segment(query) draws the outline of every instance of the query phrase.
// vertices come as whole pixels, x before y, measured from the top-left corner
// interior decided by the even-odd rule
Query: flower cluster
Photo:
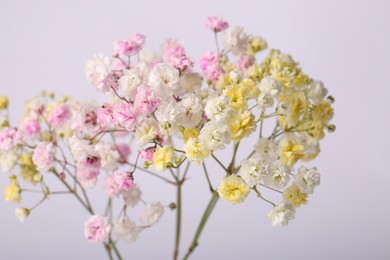
[[[278,50],[270,50],[262,61],[257,61],[257,54],[267,49],[267,42],[260,37],[248,34],[243,27],[230,26],[223,18],[210,17],[204,25],[216,35],[216,51],[208,51],[199,59],[199,64],[188,56],[182,42],[171,38],[161,45],[161,53],[144,50],[145,36],[138,33],[128,39],[115,41],[111,58],[102,54],[95,55],[86,63],[85,72],[87,79],[97,91],[107,94],[107,101],[103,104],[77,101],[69,97],[56,99],[54,95],[44,93],[27,101],[25,114],[17,127],[11,127],[7,117],[8,101],[7,97],[0,97],[0,166],[3,171],[12,172],[19,166],[20,176],[10,175],[11,184],[5,189],[5,199],[12,202],[20,202],[22,193],[30,191],[21,187],[20,178],[34,185],[39,184],[43,198],[33,208],[17,208],[16,213],[20,220],[24,220],[34,208],[50,196],[64,192],[51,190],[45,180],[46,174],[55,174],[68,190],[65,192],[74,194],[92,216],[85,222],[85,235],[88,241],[105,243],[107,248],[114,247],[111,236],[127,242],[134,242],[141,231],[158,222],[165,209],[161,202],[145,203],[141,198],[142,193],[136,181],[139,172],[143,171],[177,187],[179,196],[176,203],[171,203],[169,207],[178,211],[177,234],[180,234],[181,189],[185,181],[190,164],[202,165],[212,194],[212,199],[202,219],[206,221],[217,199],[221,198],[233,204],[243,203],[251,191],[258,197],[272,205],[267,217],[273,226],[286,226],[295,216],[296,209],[307,202],[309,197],[320,183],[320,175],[316,167],[308,168],[302,163],[315,159],[320,151],[320,142],[325,136],[325,130],[332,133],[336,127],[329,122],[333,118],[332,98],[322,82],[309,77],[291,56]],[[86,192],[95,187],[99,179],[103,179],[108,202],[104,214],[94,213]],[[222,173],[218,188],[213,188],[205,163],[206,159],[215,160]],[[234,151],[229,164],[225,166],[217,157],[217,152],[231,145]],[[145,205],[137,224],[135,220],[128,217],[129,208],[135,207],[141,200]],[[259,136],[254,146],[247,150],[239,146],[242,140],[252,135]],[[123,207],[120,213],[113,218],[112,202],[122,198]],[[275,192],[279,202],[275,203],[262,194],[263,189]],[[274,125],[273,131],[265,131],[265,123]],[[186,255],[190,255],[197,243],[195,239]],[[167,178],[161,171],[170,171],[172,178]],[[183,163],[187,164],[183,174],[179,170]],[[174,252],[177,258],[178,241]],[[238,163],[237,153],[243,158]],[[219,37],[224,45],[218,46]],[[198,64],[201,72],[196,72]]]

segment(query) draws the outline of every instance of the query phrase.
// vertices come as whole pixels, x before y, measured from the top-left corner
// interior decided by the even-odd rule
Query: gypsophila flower
[[[249,186],[244,182],[242,178],[234,174],[229,176],[222,179],[217,191],[220,197],[233,204],[237,204],[243,202],[249,193]]]
[[[37,169],[42,170],[47,170],[54,166],[54,148],[53,143],[40,142],[36,147],[34,150],[34,153],[32,159],[34,163],[37,167]]]
[[[84,234],[88,241],[91,242],[103,242],[108,240],[109,235],[111,228],[107,218],[97,215],[92,215],[84,224]]]
[[[143,210],[140,216],[140,221],[146,226],[150,226],[158,222],[164,212],[164,209],[161,203],[159,202],[151,202],[153,203],[148,203]]]
[[[288,203],[284,202],[272,208],[270,212],[269,212],[267,216],[268,218],[271,223],[272,227],[281,226],[286,226],[289,222],[289,221],[294,219],[295,217],[295,210],[291,203]]]
[[[0,150],[6,152],[12,150],[18,144],[19,140],[19,138],[17,134],[17,130],[16,128],[6,127],[0,130]]]
[[[235,55],[240,55],[245,53],[246,52],[248,43],[250,38],[249,37],[245,32],[243,28],[235,26],[231,26],[225,30],[223,36],[224,44],[224,48],[228,51]]]
[[[26,208],[22,207],[20,208],[16,208],[15,210],[15,214],[18,219],[21,223],[23,223],[25,219],[29,216],[30,212],[30,210]]]
[[[312,169],[308,169],[304,166],[301,166],[298,170],[297,174],[294,177],[295,183],[303,193],[309,194],[313,193],[315,188],[320,184],[320,175],[316,167],[310,168]]]
[[[247,159],[244,159],[241,163],[241,167],[238,173],[236,174],[238,175],[242,178],[249,187],[252,187],[260,183],[261,179],[267,175],[267,165],[263,159],[259,157],[255,156],[252,157]]]
[[[223,18],[214,16],[212,17],[208,17],[205,26],[206,28],[210,28],[211,29],[215,32],[220,32],[224,30],[229,27],[228,23]]]
[[[113,228],[113,232],[114,230],[115,237],[128,243],[132,243],[136,241],[138,237],[138,235],[141,230],[135,223],[128,218],[123,217],[119,219],[118,220],[118,221],[114,223]]]
[[[111,197],[116,197],[124,191],[128,191],[134,188],[135,184],[133,183],[133,179],[130,173],[126,172],[118,171],[116,171],[112,174],[107,176],[105,180],[104,191]]]
[[[126,205],[133,207],[136,206],[141,199],[142,192],[136,184],[132,189],[126,191],[125,189],[122,193],[123,195],[123,199]]]

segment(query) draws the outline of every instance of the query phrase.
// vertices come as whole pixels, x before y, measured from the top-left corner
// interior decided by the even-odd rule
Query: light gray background
[[[155,49],[168,37],[181,38],[185,43],[188,54],[197,61],[202,53],[214,48],[213,35],[203,27],[207,15],[223,15],[231,24],[244,26],[249,33],[257,34],[267,39],[270,46],[292,54],[312,77],[323,80],[336,100],[334,122],[337,126],[337,133],[327,136],[322,145],[322,153],[314,163],[322,172],[322,184],[311,198],[308,205],[298,209],[296,219],[286,228],[272,229],[265,217],[270,207],[251,194],[245,203],[234,207],[220,200],[201,238],[199,247],[193,255],[193,259],[390,259],[390,197],[388,189],[390,181],[389,162],[389,127],[390,5],[388,1],[167,1],[0,1],[0,95],[8,95],[11,100],[12,119],[15,124],[22,112],[24,100],[44,89],[62,94],[69,94],[81,99],[103,99],[85,82],[84,66],[90,55],[100,51],[110,54],[112,40],[125,38],[137,32],[147,35],[147,47]],[[88,216],[72,197],[54,197],[35,211],[23,225],[14,216],[14,205],[0,199],[0,259],[107,259],[101,245],[87,243],[83,235],[83,222]],[[161,222],[143,233],[136,244],[120,244],[125,259],[170,259],[172,254],[174,213],[167,211]],[[185,207],[182,252],[187,248],[201,213],[209,197],[206,185],[200,168],[193,168],[192,177],[184,190]],[[174,188],[143,175],[139,180],[147,201],[159,199],[167,204],[174,199]],[[223,175],[216,166],[212,171],[215,186]],[[0,189],[3,190],[8,181],[4,173],[0,175]],[[103,193],[97,190],[92,198],[96,201],[103,200]],[[38,197],[30,196],[23,205],[30,206]],[[103,205],[96,208],[101,212]]]

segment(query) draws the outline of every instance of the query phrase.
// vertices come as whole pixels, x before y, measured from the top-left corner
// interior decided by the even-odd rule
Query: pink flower
[[[114,42],[114,55],[126,55],[128,56],[136,54],[141,50],[145,40],[145,36],[141,34],[137,34],[127,39],[129,40],[121,40]]]
[[[107,176],[105,180],[105,183],[104,188],[106,193],[111,197],[116,197],[124,191],[128,191],[135,187],[135,185],[133,182],[133,178],[131,174],[127,172],[117,171],[116,171],[112,174]]]
[[[97,157],[88,157],[79,162],[77,166],[76,177],[76,178],[84,189],[88,189],[93,188],[96,184],[98,175],[100,174],[101,163],[99,158]]]
[[[114,120],[113,115],[113,106],[110,104],[109,103],[105,103],[102,107],[97,110],[97,118],[96,120],[99,125],[103,128],[107,128],[112,124]]]
[[[249,67],[253,64],[253,60],[248,56],[246,55],[241,55],[237,61],[237,69],[242,72],[243,72]]]
[[[164,43],[161,47],[163,54],[164,58],[168,61],[171,56],[181,56],[185,55],[185,51],[182,45],[178,40],[172,39],[168,39],[168,40],[164,42]]]
[[[143,85],[142,85],[138,87],[134,105],[135,109],[139,114],[146,115],[150,115],[154,110],[160,103],[160,99],[156,96],[152,89],[147,86]]]
[[[178,56],[180,55],[173,55],[169,57],[169,65],[175,67],[181,71],[185,71],[189,72],[189,69],[193,67],[194,63],[188,56],[184,55]]]
[[[96,88],[98,92],[110,93],[112,92],[112,88],[117,89],[117,82],[111,67],[111,60],[107,57],[101,54],[95,55],[90,58],[85,67],[85,73],[88,81]]]
[[[49,115],[48,120],[48,122],[52,127],[57,128],[62,127],[71,116],[71,112],[68,104],[61,104],[55,108]]]
[[[103,242],[108,240],[109,234],[111,229],[111,225],[108,222],[108,218],[97,215],[92,215],[84,224],[84,234],[88,241],[93,242]]]
[[[0,150],[4,151],[8,151],[14,148],[19,142],[19,140],[16,128],[7,127],[0,130]]]
[[[133,110],[133,108],[132,104],[123,102],[118,102],[114,107],[113,112],[113,116],[115,123],[124,127],[129,131],[133,131],[135,128],[136,120],[137,118]]]
[[[32,159],[38,170],[47,170],[54,166],[54,148],[53,143],[44,142],[40,142],[36,147],[34,150],[34,155],[33,153]]]
[[[22,131],[26,136],[30,138],[34,138],[38,136],[41,130],[40,124],[39,123],[36,119],[32,117],[28,117],[23,120],[20,127]]]
[[[218,80],[221,74],[223,74],[223,71],[219,64],[219,55],[215,53],[211,52],[206,52],[201,58],[200,63],[201,69],[206,79],[214,83],[216,83]]]
[[[149,162],[152,163],[153,161],[153,156],[155,149],[153,148],[147,148],[149,149],[140,150],[139,152],[141,156],[144,160]]]
[[[229,25],[223,18],[217,17],[213,16],[215,17],[208,17],[205,26],[206,28],[210,28],[211,29],[215,32],[220,32],[228,28],[229,26]]]
[[[121,144],[117,144],[116,146],[118,153],[119,151],[120,156],[119,161],[122,162],[126,162],[128,157],[131,153],[131,150],[128,144],[123,143]]]

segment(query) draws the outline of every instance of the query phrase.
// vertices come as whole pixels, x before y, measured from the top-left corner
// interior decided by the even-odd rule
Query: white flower
[[[120,155],[116,148],[112,146],[112,144],[101,142],[100,142],[95,145],[95,150],[99,156],[102,168],[103,169],[109,171],[114,170],[118,165],[118,160],[120,157]]]
[[[326,95],[327,95],[328,91],[324,85],[323,82],[319,81],[314,81],[309,85],[308,90],[308,97],[315,101],[319,101],[323,100]]]
[[[283,86],[280,81],[272,77],[266,76],[260,82],[258,86],[258,87],[261,92],[262,93],[267,94],[273,97],[275,97],[279,94],[283,87]]]
[[[113,228],[116,238],[123,240],[128,243],[130,243],[135,242],[138,237],[138,235],[141,230],[135,223],[129,219],[128,218],[122,217],[115,223],[114,224]]]
[[[88,140],[83,140],[78,138],[77,136],[73,135],[73,136],[69,138],[69,144],[71,152],[75,161],[78,162],[88,157],[97,156],[97,153],[94,148],[90,143]]]
[[[236,55],[240,55],[245,53],[246,52],[248,43],[250,38],[249,38],[242,27],[231,26],[225,30],[223,35],[224,45],[225,50],[232,52],[232,54]]]
[[[274,104],[274,100],[272,96],[266,93],[261,93],[258,97],[257,102],[258,106],[263,110],[264,110],[273,106]]]
[[[29,216],[30,212],[30,210],[26,208],[20,207],[22,208],[16,208],[15,210],[15,214],[18,219],[21,223],[23,223],[25,219]]]
[[[286,202],[282,202],[282,203],[272,208],[270,212],[267,215],[268,218],[272,225],[272,227],[281,226],[286,226],[291,219],[292,221],[295,217],[295,210],[291,203]]]
[[[82,102],[84,103],[78,105],[76,115],[75,121],[72,125],[72,129],[80,130],[86,133],[87,134],[92,135],[97,132],[98,126],[99,128],[97,121],[97,111],[99,108],[99,106],[96,102],[92,101],[88,101],[86,102]]]
[[[124,93],[126,98],[133,100],[134,100],[137,93],[137,89],[138,87],[142,82],[142,76],[141,76],[139,68],[135,67],[134,67],[129,70],[124,70],[124,72],[122,76],[118,81],[119,86],[121,87]]]
[[[0,167],[2,171],[7,172],[11,170],[17,162],[18,158],[16,151],[16,149],[14,149],[6,152],[0,151]]]
[[[54,155],[55,155],[53,143],[49,142],[42,142],[38,143],[34,150],[34,153],[32,157],[32,160],[37,167],[38,170],[47,170],[54,166]]]
[[[264,184],[269,187],[277,189],[281,189],[287,185],[290,179],[289,175],[291,172],[291,168],[282,163],[280,160],[275,160],[269,168],[269,172],[268,173],[264,178]]]
[[[172,91],[176,89],[179,85],[179,70],[167,64],[163,63],[158,63],[160,64],[155,65],[149,75],[149,85],[156,90],[156,92],[160,95],[164,95],[164,94],[169,96]]]
[[[126,205],[133,207],[138,204],[138,203],[141,199],[142,192],[141,191],[139,188],[140,187],[135,186],[135,187],[128,191],[124,191],[122,192],[123,196],[123,199]]]
[[[244,159],[241,163],[241,167],[237,174],[238,175],[244,180],[249,187],[253,187],[259,183],[263,176],[267,174],[267,166],[265,162],[260,157],[254,156],[248,159]]]
[[[200,90],[202,83],[202,78],[200,74],[198,73],[187,73],[180,77],[180,87],[181,93],[177,93],[177,94],[181,94],[197,92],[199,90]]]
[[[147,118],[137,127],[136,128],[135,136],[137,139],[139,146],[142,147],[146,144],[151,141],[158,135],[159,129],[158,124],[156,120],[152,118]]]
[[[230,142],[230,137],[226,125],[222,125],[217,123],[213,121],[208,121],[203,127],[200,133],[199,138],[200,141],[208,146],[210,150],[217,151],[215,150],[220,150],[225,148],[225,144],[229,144]]]
[[[139,58],[141,63],[147,63],[145,64],[150,65],[156,62],[161,62],[161,57],[154,52],[149,50],[143,50],[139,52]]]
[[[304,166],[302,166],[298,169],[298,173],[295,176],[295,182],[296,184],[302,192],[307,194],[311,194],[313,193],[315,188],[320,184],[320,174],[317,169],[316,167],[310,168],[312,169],[308,169]]]
[[[202,116],[203,110],[200,102],[198,97],[192,95],[190,96],[185,98],[179,102],[177,104],[174,108],[175,109],[176,119],[177,124],[184,126],[186,128],[191,128],[195,126],[199,123],[202,118]]]
[[[115,86],[115,80],[111,72],[111,61],[107,56],[103,56],[101,53],[97,55],[93,55],[86,64],[85,71],[86,76],[89,82],[95,86],[99,92],[109,93],[111,86]]]
[[[207,101],[205,108],[205,113],[209,119],[214,120],[218,122],[224,123],[225,122],[227,117],[231,110],[230,103],[230,98],[222,95],[222,96],[217,97],[209,99]]]
[[[153,202],[147,204],[142,212],[140,217],[140,221],[146,226],[149,226],[154,224],[159,221],[159,220],[164,212],[164,209],[161,203],[159,202]]]
[[[254,147],[255,151],[262,159],[267,161],[270,162],[274,161],[277,157],[277,146],[274,140],[273,139],[263,138],[259,138],[258,142],[256,143]]]

